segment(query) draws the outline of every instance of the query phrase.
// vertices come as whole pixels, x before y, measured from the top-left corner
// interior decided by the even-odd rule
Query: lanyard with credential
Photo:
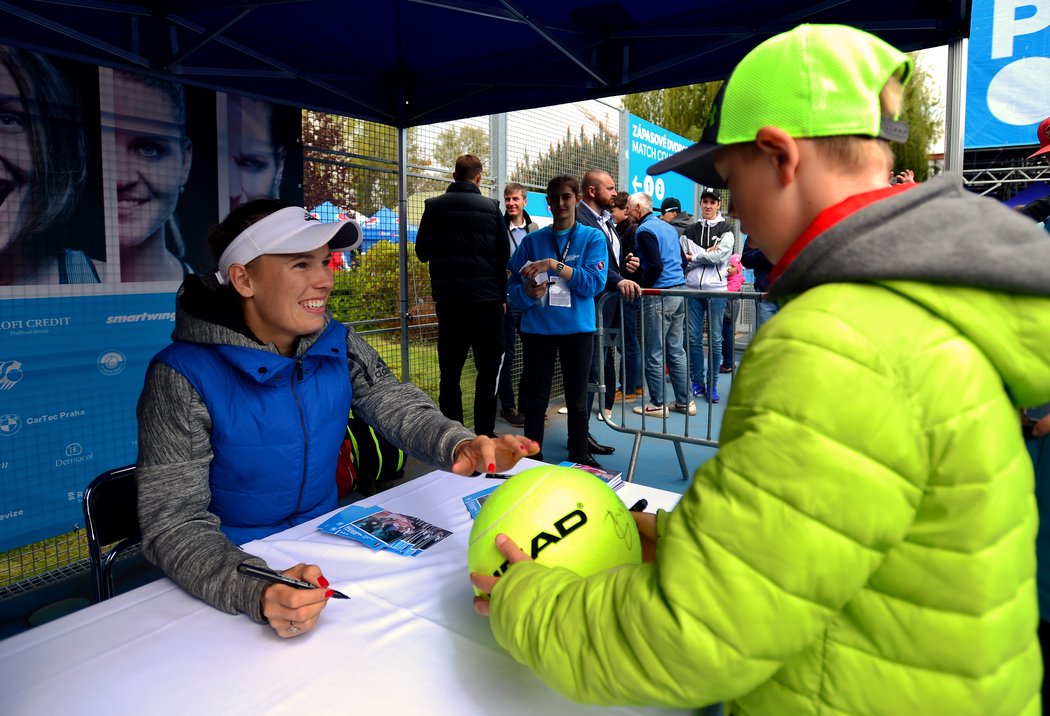
[[[565,263],[574,235],[578,223],[574,223],[568,234],[568,236],[566,244],[559,260],[561,263]],[[558,254],[557,239],[552,230],[552,237],[555,247],[555,253]]]

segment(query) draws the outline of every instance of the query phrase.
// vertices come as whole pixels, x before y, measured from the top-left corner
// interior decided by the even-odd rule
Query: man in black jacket
[[[472,349],[477,372],[474,403],[475,433],[494,436],[497,381],[504,348],[504,305],[506,301],[506,267],[509,256],[507,232],[497,201],[481,195],[482,162],[471,154],[457,158],[452,182],[444,195],[426,200],[415,244],[416,254],[423,263],[429,262],[433,297],[438,317],[438,353],[440,373],[439,406],[445,417],[463,422],[463,413],[460,380],[468,349]]]

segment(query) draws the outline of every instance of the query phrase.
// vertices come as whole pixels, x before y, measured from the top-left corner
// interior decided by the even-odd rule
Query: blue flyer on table
[[[470,515],[471,519],[475,518],[482,505],[488,497],[500,485],[495,485],[463,497],[463,501]]]
[[[360,542],[375,551],[386,549],[407,556],[417,556],[453,533],[416,517],[392,512],[380,506],[363,507],[350,505],[318,526],[318,530]]]
[[[615,491],[620,489],[624,483],[621,472],[610,471],[570,461],[564,461],[558,464],[564,467],[568,467],[584,471],[596,476],[608,485]]]

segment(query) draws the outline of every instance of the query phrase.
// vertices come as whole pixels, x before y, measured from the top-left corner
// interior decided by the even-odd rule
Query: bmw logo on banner
[[[973,0],[971,31],[968,53],[965,133],[965,149],[1038,144],[1036,129],[1040,122],[1050,115],[1050,0]]]

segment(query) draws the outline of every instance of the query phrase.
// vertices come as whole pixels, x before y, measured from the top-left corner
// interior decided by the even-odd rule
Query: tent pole
[[[410,382],[409,349],[409,317],[407,238],[407,222],[408,218],[407,195],[407,128],[400,126],[398,130],[398,199],[397,210],[398,216],[399,254],[400,332],[401,358],[401,382]]]
[[[966,76],[968,52],[968,38],[961,38],[948,45],[945,126],[944,157],[944,172],[953,172],[963,177],[964,130],[966,93]]]
[[[503,190],[509,180],[509,175],[507,163],[508,150],[507,143],[507,113],[502,113],[495,115],[490,115],[489,121],[490,137],[490,155],[488,159],[488,166],[495,182],[494,198],[501,202],[503,195]]]

